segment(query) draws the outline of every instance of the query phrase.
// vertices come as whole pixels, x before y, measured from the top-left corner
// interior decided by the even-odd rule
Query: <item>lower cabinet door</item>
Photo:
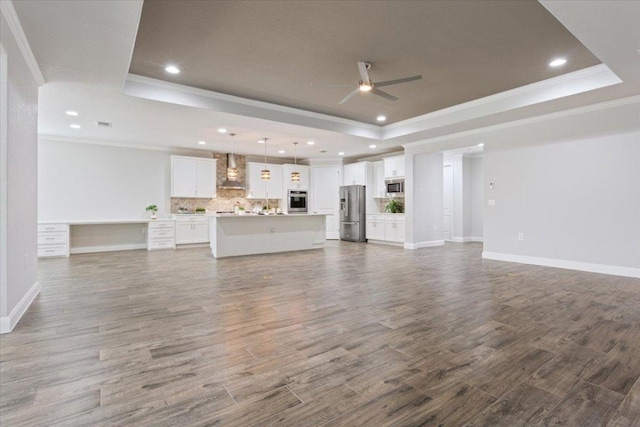
[[[202,243],[209,242],[209,228],[208,221],[198,221],[193,223],[192,238],[192,243]]]
[[[176,224],[176,244],[180,244],[191,243],[193,238],[192,235],[193,235],[192,226],[192,222],[186,221],[181,222],[177,221]]]

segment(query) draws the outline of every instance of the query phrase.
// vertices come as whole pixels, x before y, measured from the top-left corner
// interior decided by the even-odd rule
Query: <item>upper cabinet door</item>
[[[283,170],[282,165],[268,164],[267,166],[271,173],[271,177],[267,184],[267,197],[270,199],[283,199]]]
[[[376,161],[373,165],[374,170],[373,173],[373,198],[385,198],[386,196],[385,176],[384,169],[384,161]]]
[[[216,197],[216,160],[210,159],[196,159],[197,178],[196,197],[201,198],[212,198]]]
[[[287,197],[288,193],[288,190],[309,190],[309,166],[303,165],[298,165],[286,164],[282,165],[283,173],[283,197]],[[300,182],[291,182],[291,173],[295,171],[299,172],[300,176]]]
[[[351,164],[344,165],[343,170],[343,185],[367,185],[367,162],[359,162]]]
[[[404,156],[394,156],[396,157],[384,158],[384,166],[385,178],[405,177]]]
[[[171,184],[171,197],[196,197],[197,179],[196,161],[192,158],[179,157],[171,156]]]
[[[171,197],[183,197],[214,198],[216,195],[216,160],[212,159],[178,156],[171,156]]]

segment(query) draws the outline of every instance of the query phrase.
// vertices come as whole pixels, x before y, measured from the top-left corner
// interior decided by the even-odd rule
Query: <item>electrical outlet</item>
[[[488,206],[493,207],[496,205],[496,201],[493,199],[489,199],[488,202]]]
[[[524,241],[525,239],[525,234],[523,233],[518,233],[518,240],[520,241]]]

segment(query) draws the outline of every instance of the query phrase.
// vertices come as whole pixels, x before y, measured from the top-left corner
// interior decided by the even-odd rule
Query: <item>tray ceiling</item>
[[[379,2],[349,1],[335,2],[313,1],[148,1],[144,4],[129,73],[208,90],[374,124],[379,113],[388,116],[387,124],[410,118],[598,64],[599,60],[587,49],[537,1],[409,1]],[[337,103],[355,87],[359,79],[357,61],[368,61],[374,64],[368,73],[375,82],[422,74],[423,80],[386,87],[385,91],[400,99],[394,102],[368,94],[359,94],[342,106]],[[550,60],[559,56],[567,58],[568,62],[564,67],[549,68]],[[176,64],[182,71],[177,75],[169,75],[163,69],[168,64]],[[353,88],[315,86],[311,84],[333,83],[354,84]]]

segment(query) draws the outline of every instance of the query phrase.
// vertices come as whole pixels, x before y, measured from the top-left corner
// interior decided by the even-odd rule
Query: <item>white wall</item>
[[[3,261],[0,285],[0,332],[9,332],[38,293],[37,272],[37,115],[38,85],[29,68],[5,18],[3,9],[0,19],[0,44],[6,57],[6,75],[2,79],[3,103],[0,107],[2,118],[2,168],[0,175],[2,182],[2,216],[3,230],[0,250]]]
[[[145,208],[149,202],[158,204],[160,217],[170,214],[170,152],[112,146],[56,141],[43,139],[39,143],[40,154],[38,164],[39,176],[38,217],[39,221],[60,221],[147,218]]]
[[[484,205],[483,201],[484,187],[484,176],[483,157],[471,157],[471,179],[470,177],[471,192],[470,200],[471,206],[471,239],[474,241],[481,241],[483,237],[483,213]]]
[[[528,261],[545,263],[545,259],[568,261],[565,265],[570,268],[578,263],[588,264],[583,269],[616,273],[616,269],[609,269],[601,266],[616,266],[619,274],[640,272],[640,132],[595,137],[575,141],[526,147],[518,149],[491,149],[484,152],[485,186],[494,181],[495,190],[485,190],[485,199],[495,199],[496,207],[484,207],[484,249],[491,258],[500,258],[501,254],[535,258]],[[524,233],[525,241],[519,241],[517,233]]]

